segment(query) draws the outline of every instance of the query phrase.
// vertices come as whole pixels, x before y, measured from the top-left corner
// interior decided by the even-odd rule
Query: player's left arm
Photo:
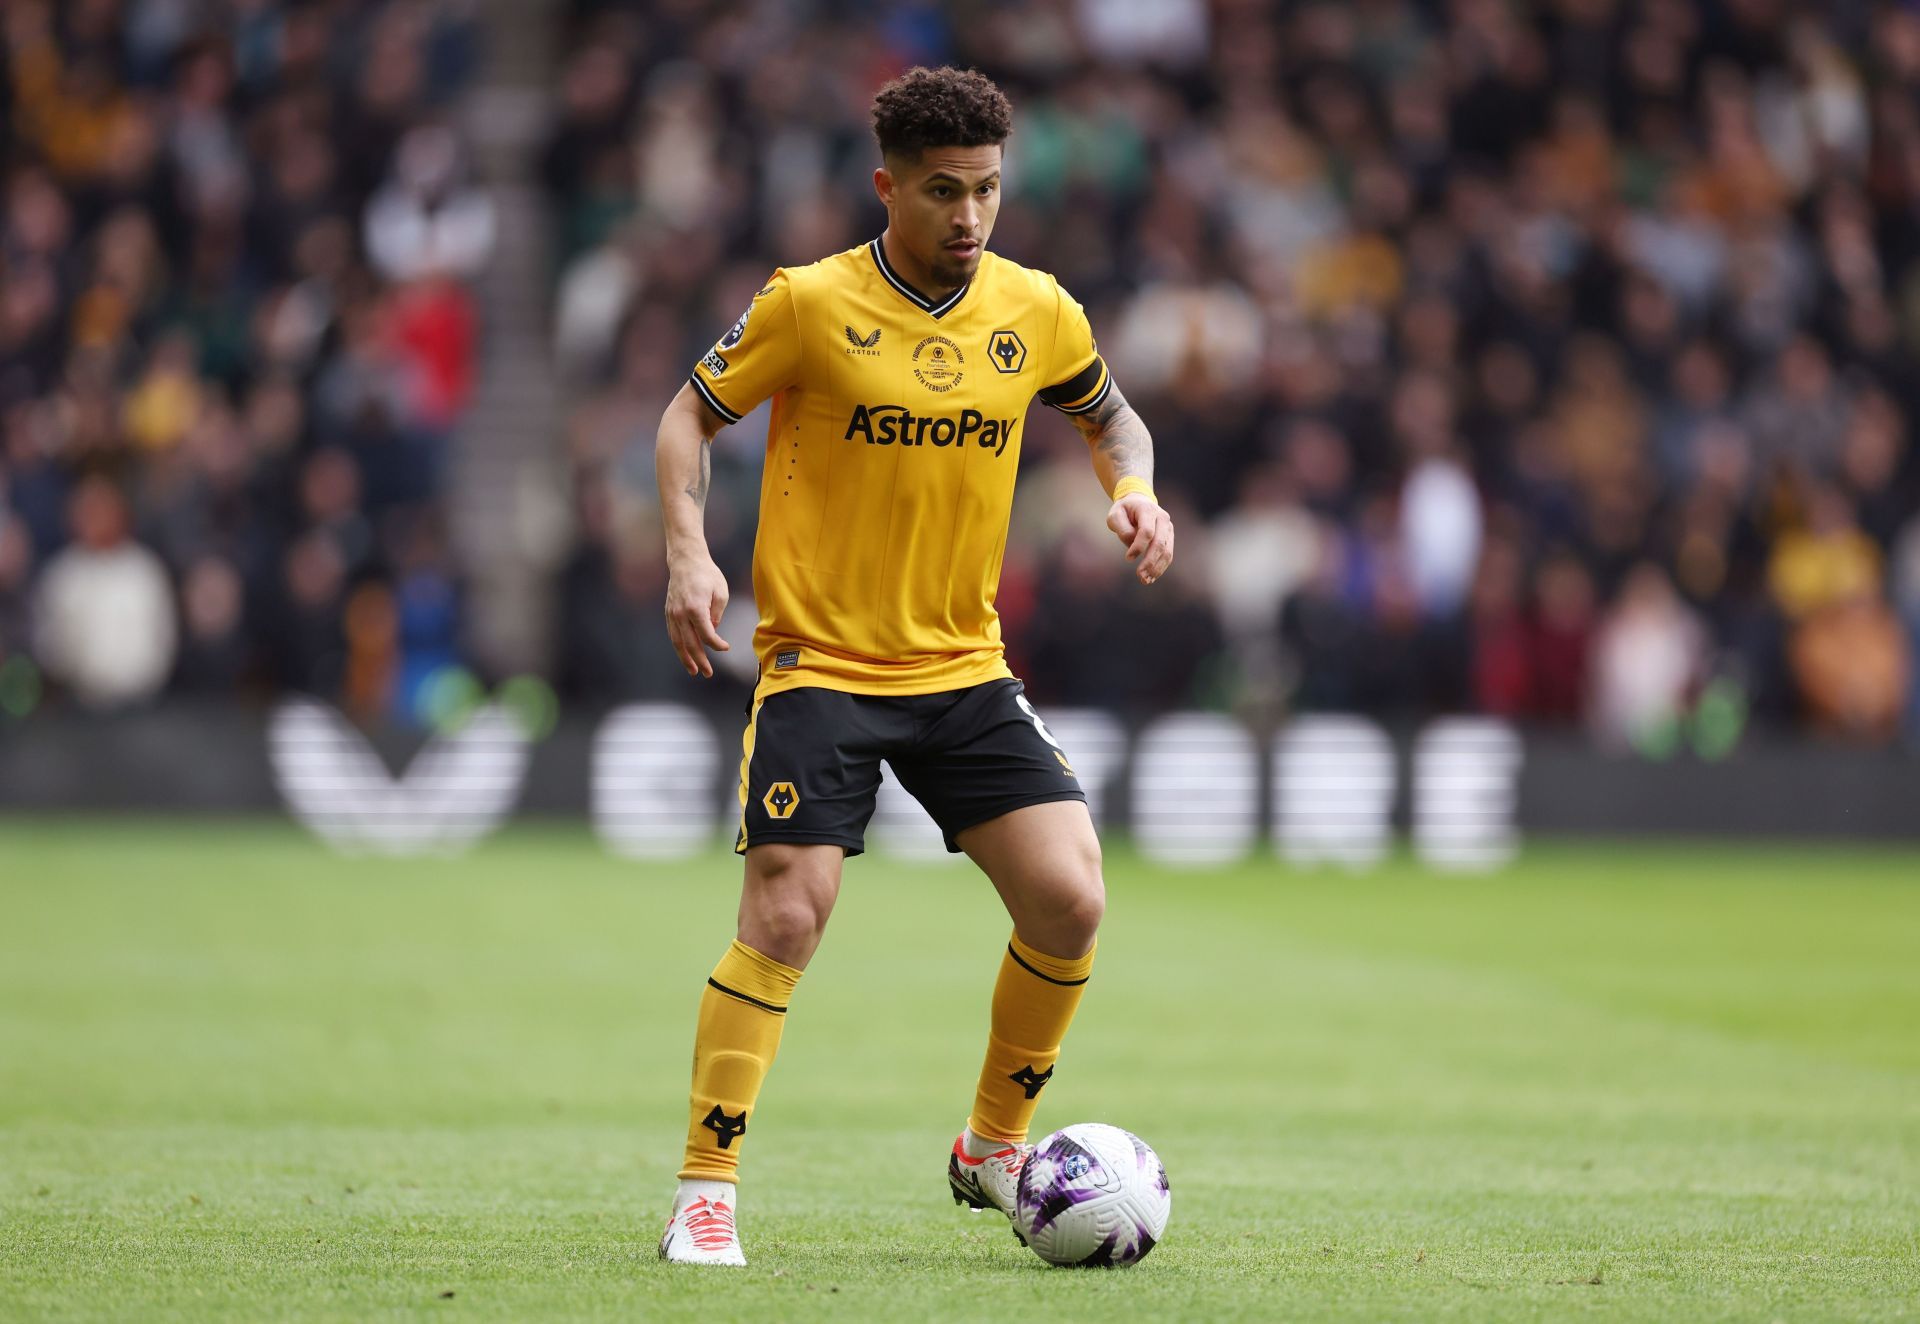
[[[1167,572],[1174,554],[1174,527],[1169,513],[1159,505],[1152,486],[1154,460],[1152,438],[1146,426],[1115,385],[1110,385],[1100,403],[1085,413],[1067,415],[1089,443],[1094,469],[1105,490],[1114,497],[1106,522],[1127,549],[1126,554],[1141,582],[1150,585]]]

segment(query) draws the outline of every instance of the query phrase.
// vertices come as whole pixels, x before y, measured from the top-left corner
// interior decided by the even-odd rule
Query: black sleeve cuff
[[[689,380],[708,407],[728,424],[738,423],[743,415],[731,409],[720,400],[700,377],[697,371],[690,376]]]
[[[1105,398],[1112,384],[1103,359],[1096,355],[1086,367],[1064,382],[1042,389],[1038,394],[1044,402],[1069,414],[1083,413],[1095,407]]]

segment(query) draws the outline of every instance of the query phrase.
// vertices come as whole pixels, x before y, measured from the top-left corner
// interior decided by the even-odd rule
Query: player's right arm
[[[665,612],[670,638],[689,675],[711,677],[712,666],[706,650],[730,651],[717,630],[729,596],[725,578],[711,556],[704,534],[704,508],[711,476],[711,440],[722,427],[738,421],[760,402],[797,383],[801,358],[799,331],[788,273],[777,270],[737,321],[701,361],[663,414],[656,442],[656,471],[666,537],[669,578]]]
[[[730,648],[717,629],[730,595],[724,576],[712,558],[704,533],[704,509],[711,478],[711,440],[724,424],[689,383],[682,386],[663,414],[656,439],[656,471],[666,537],[669,578],[665,609],[668,632],[677,653],[691,676],[712,676],[712,667],[706,649],[724,652]]]

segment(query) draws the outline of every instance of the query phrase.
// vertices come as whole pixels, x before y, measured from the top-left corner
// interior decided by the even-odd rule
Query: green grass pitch
[[[742,1320],[1891,1319],[1920,1315],[1920,854],[1853,850],[1554,844],[1492,878],[1435,877],[1406,862],[1364,876],[1294,872],[1268,860],[1218,872],[1173,873],[1115,849],[1101,959],[1039,1124],[1104,1119],[1141,1132],[1167,1160],[1175,1198],[1168,1238],[1137,1270],[1050,1271],[990,1219],[954,1208],[944,1187],[944,1153],[967,1109],[1006,920],[972,870],[854,860],[835,923],[805,982],[746,1148],[746,1272],[672,1271],[653,1257],[678,1155],[694,1004],[731,927],[738,866],[720,849],[688,866],[643,866],[606,857],[584,830],[520,828],[452,862],[342,861],[275,825],[0,825],[0,1319]]]

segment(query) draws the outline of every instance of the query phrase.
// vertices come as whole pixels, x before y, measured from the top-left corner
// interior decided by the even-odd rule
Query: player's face
[[[1002,150],[1001,146],[930,148],[916,161],[892,161],[877,180],[894,238],[935,289],[954,289],[968,282],[976,272],[996,218],[1000,200]]]

